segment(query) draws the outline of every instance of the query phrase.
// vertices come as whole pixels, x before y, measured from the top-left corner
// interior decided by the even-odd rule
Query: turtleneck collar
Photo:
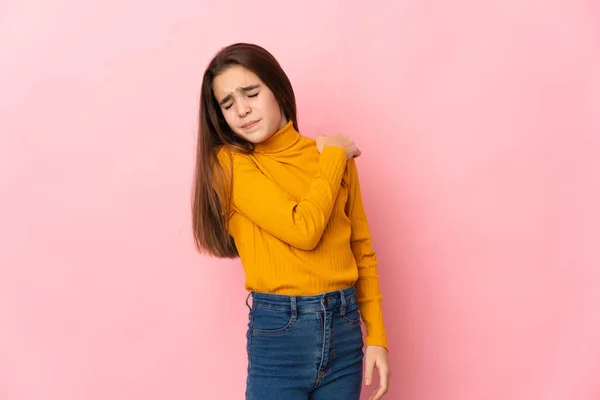
[[[293,122],[291,119],[283,128],[276,132],[266,140],[255,145],[255,151],[265,153],[273,153],[282,151],[288,149],[298,142],[300,135],[293,126]]]

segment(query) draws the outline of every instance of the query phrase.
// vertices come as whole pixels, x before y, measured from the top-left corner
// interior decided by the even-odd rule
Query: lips
[[[243,125],[242,126],[243,129],[248,129],[252,128],[257,125],[260,120],[254,120],[256,121],[251,121]]]

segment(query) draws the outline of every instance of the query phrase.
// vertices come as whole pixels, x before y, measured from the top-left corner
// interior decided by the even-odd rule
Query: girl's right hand
[[[347,159],[359,157],[362,154],[354,142],[349,136],[340,134],[333,134],[331,135],[326,135],[318,137],[316,141],[317,147],[319,152],[321,153],[325,147],[330,146],[339,147],[345,150]]]

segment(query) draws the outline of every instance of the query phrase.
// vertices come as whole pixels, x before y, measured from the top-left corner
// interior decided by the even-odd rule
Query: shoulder
[[[311,137],[306,136],[302,134],[300,134],[300,141],[306,144],[313,145],[316,143],[316,139],[315,139]]]
[[[346,169],[344,175],[344,179],[348,181],[348,183],[352,185],[358,178],[358,172],[357,168],[356,159],[355,158],[351,158],[347,160]]]
[[[299,148],[304,150],[309,149],[316,149],[316,140],[312,138],[301,134],[298,143]]]
[[[316,140],[308,136],[300,135],[300,138],[298,142],[294,147],[295,151],[296,151],[306,156],[318,156],[319,153],[316,144]]]
[[[353,157],[352,157],[347,160],[347,169],[352,171],[356,171],[357,170],[356,159]]]
[[[238,163],[240,160],[249,159],[250,155],[245,153],[230,146],[226,145],[220,145],[213,150],[216,159],[222,166],[226,166]]]
[[[251,153],[246,153],[230,146],[219,146],[215,151],[216,160],[218,163],[228,176],[237,176],[249,174],[253,174],[258,168],[253,156]]]

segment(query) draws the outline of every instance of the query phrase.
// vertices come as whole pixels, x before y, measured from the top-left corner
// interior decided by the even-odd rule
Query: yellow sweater
[[[288,295],[312,295],[343,289],[355,284],[361,315],[366,327],[366,344],[388,347],[383,319],[376,256],[372,248],[369,229],[361,197],[357,169],[354,159],[346,160],[345,150],[335,147],[326,147],[320,155],[313,139],[300,135],[290,122],[266,141],[257,145],[253,154],[247,155],[220,148],[217,156],[227,174],[233,161],[233,181],[228,233],[234,238],[246,275],[246,290]]]

